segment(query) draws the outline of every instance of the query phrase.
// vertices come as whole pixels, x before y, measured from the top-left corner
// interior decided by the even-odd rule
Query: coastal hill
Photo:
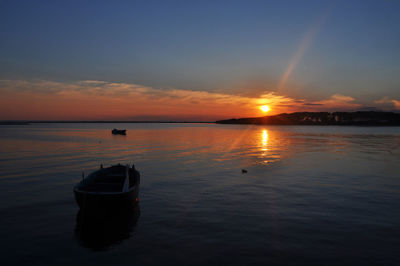
[[[243,118],[215,121],[219,124],[248,124],[271,125],[350,125],[383,126],[400,126],[400,114],[392,112],[364,111],[359,111],[355,112],[298,112],[289,114],[285,113],[271,116],[248,118]]]

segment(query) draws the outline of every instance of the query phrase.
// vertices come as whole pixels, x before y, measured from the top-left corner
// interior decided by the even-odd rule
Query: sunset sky
[[[400,110],[400,0],[317,1],[102,1],[20,1],[0,1],[0,120],[176,120],[209,121],[227,118],[271,115],[285,112],[310,111]],[[263,113],[260,108],[263,104],[270,107],[269,113]]]

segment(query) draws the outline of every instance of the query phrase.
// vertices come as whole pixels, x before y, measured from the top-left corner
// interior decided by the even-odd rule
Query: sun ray
[[[278,92],[282,89],[284,88],[286,83],[293,71],[296,66],[300,61],[304,55],[305,53],[311,45],[316,35],[326,20],[328,16],[328,12],[324,12],[317,20],[313,25],[306,33],[300,43],[295,53],[292,57],[287,68],[278,84],[277,90]]]

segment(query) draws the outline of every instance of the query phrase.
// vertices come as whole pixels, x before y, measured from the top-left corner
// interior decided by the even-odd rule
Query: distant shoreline
[[[274,125],[325,125],[348,126],[400,126],[400,114],[392,112],[362,111],[358,111],[356,112],[335,112],[331,113],[327,112],[298,112],[289,114],[285,113],[272,116],[232,119],[215,121],[218,124],[231,124]]]
[[[74,123],[83,124],[93,124],[97,123],[110,124],[121,123],[128,124],[132,123],[133,124],[144,123],[148,124],[155,123],[161,123],[165,124],[169,123],[182,124],[187,124],[191,123],[196,124],[227,124],[260,125],[283,125],[287,126],[294,125],[313,125],[326,126],[330,125],[339,126],[400,126],[400,113],[371,111],[358,111],[356,112],[297,112],[288,114],[286,113],[270,116],[245,118],[232,119],[213,121],[120,121],[100,120],[96,121],[78,120],[65,121],[55,120],[42,120],[28,121],[30,120],[18,121],[6,120],[0,121],[0,125],[19,125],[42,124],[70,124]]]
[[[26,125],[35,124],[52,123],[56,124],[69,123],[118,123],[193,123],[210,124],[214,124],[217,122],[213,121],[204,122],[194,121],[0,121],[0,125]]]

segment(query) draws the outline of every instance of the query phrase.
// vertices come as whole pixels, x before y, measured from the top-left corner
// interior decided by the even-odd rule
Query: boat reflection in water
[[[137,205],[130,209],[119,209],[114,211],[100,212],[85,212],[79,209],[76,222],[75,232],[78,242],[84,247],[95,250],[99,250],[99,251],[108,249],[131,237],[134,231],[135,227],[140,215],[140,207],[138,203]]]

